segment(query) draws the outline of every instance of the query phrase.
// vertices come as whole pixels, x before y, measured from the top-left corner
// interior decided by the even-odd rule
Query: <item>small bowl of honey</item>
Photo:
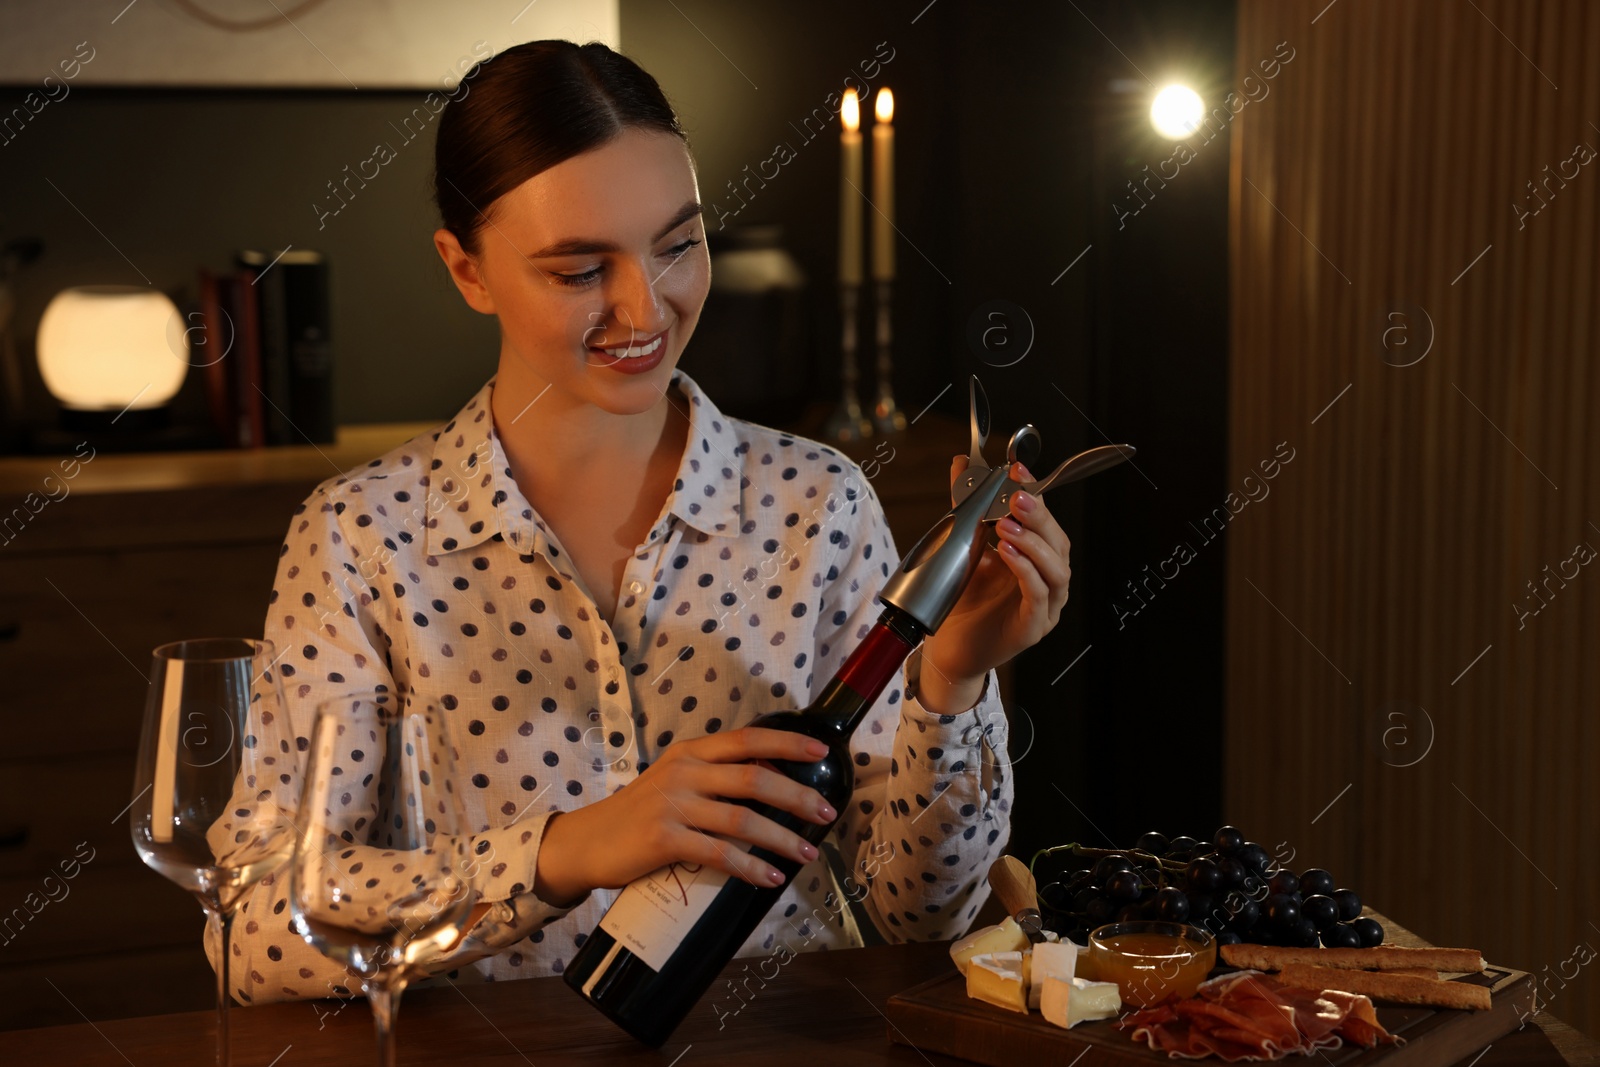
[[[1086,958],[1080,961],[1077,973],[1092,980],[1116,982],[1124,1004],[1143,1008],[1174,998],[1183,999],[1192,996],[1216,964],[1217,946],[1213,934],[1193,925],[1160,921],[1130,921],[1101,926],[1090,933]]]

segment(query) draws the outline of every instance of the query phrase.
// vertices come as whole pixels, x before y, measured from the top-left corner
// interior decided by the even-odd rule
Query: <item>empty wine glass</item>
[[[394,1064],[393,1018],[404,989],[460,945],[476,895],[469,885],[466,826],[441,713],[432,705],[408,706],[408,696],[381,691],[338,696],[320,704],[312,734],[290,882],[291,925],[308,943],[358,976],[373,1011],[380,1065]]]
[[[269,722],[283,711],[282,686],[273,669],[277,653],[269,641],[232,638],[215,638],[172,642],[154,649],[130,813],[132,841],[144,862],[197,897],[205,910],[219,920],[222,952],[217,970],[218,1037],[217,1062],[225,1067],[230,1063],[228,1012],[231,924],[240,903],[258,881],[290,858],[296,840],[292,820],[300,799],[296,754],[257,745],[250,719]]]

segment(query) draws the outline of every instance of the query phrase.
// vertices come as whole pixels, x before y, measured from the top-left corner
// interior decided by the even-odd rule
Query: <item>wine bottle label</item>
[[[730,877],[724,871],[700,864],[674,862],[638,879],[624,888],[600,921],[599,926],[655,971],[661,970]],[[730,847],[747,851],[752,846],[718,837]]]

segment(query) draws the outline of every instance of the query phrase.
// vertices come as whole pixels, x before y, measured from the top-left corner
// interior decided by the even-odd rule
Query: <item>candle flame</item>
[[[848,89],[843,97],[841,114],[845,131],[853,132],[858,131],[860,124],[860,110],[858,97],[855,89]]]
[[[875,116],[877,121],[881,123],[888,123],[892,120],[894,108],[893,94],[889,88],[883,87],[877,92],[875,106]]]

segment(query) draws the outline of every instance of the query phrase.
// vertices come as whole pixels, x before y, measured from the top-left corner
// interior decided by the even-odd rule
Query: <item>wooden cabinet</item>
[[[321,479],[367,460],[427,427],[406,425],[351,430],[333,447],[156,456],[97,456],[64,482],[56,459],[0,459],[0,500],[15,510],[0,546],[0,711],[8,743],[0,751],[0,1028],[48,1025],[119,1016],[205,1007],[214,999],[214,978],[200,944],[204,918],[196,900],[143,865],[132,848],[126,815],[153,647],[183,637],[260,635],[280,545],[294,508]]]

